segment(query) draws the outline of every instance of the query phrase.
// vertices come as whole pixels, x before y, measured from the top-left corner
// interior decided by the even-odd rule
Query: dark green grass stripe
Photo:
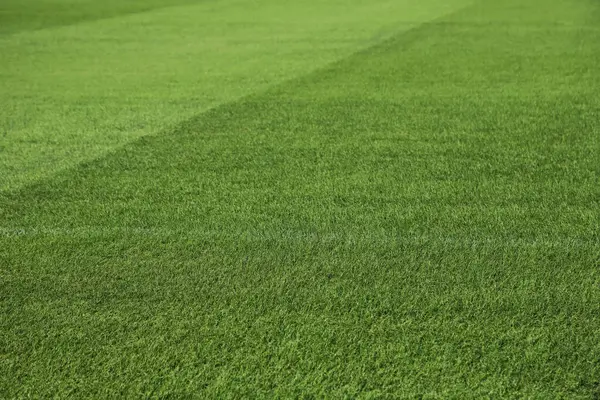
[[[151,11],[157,9],[198,3],[203,0],[109,0],[97,1],[89,0],[81,1],[59,0],[48,1],[30,0],[3,0],[0,4],[0,35],[10,34],[22,31],[36,30],[98,20]]]

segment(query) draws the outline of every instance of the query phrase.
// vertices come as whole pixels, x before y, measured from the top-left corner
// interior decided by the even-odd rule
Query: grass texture
[[[202,3],[56,28],[6,34],[1,40],[17,62],[30,51],[51,61],[57,53],[39,54],[37,34],[58,46],[62,35],[83,31],[82,42],[62,44],[89,49],[86,57],[70,60],[69,69],[81,68],[81,75],[60,75],[47,86],[72,83],[72,96],[103,82],[84,79],[98,42],[87,40],[91,33],[139,24],[161,35],[159,25],[171,11],[186,20],[162,32],[176,43],[185,29],[200,29],[187,16],[210,5],[221,15],[222,30],[213,39],[248,34],[241,49],[229,42],[213,45],[225,55],[198,48],[227,79],[217,83],[209,76],[187,84],[200,71],[176,57],[168,62],[182,66],[180,103],[169,104],[168,77],[151,72],[128,75],[129,57],[110,54],[111,77],[124,80],[117,93],[132,92],[134,108],[107,112],[103,124],[141,116],[145,109],[160,121],[159,109],[179,110],[164,130],[135,134],[127,127],[128,140],[105,138],[97,131],[73,132],[87,124],[76,115],[62,132],[51,131],[53,112],[39,118],[40,135],[59,144],[30,147],[7,135],[8,146],[22,150],[2,172],[10,181],[0,195],[0,397],[155,398],[599,398],[600,385],[600,3],[590,0],[525,0],[479,1],[469,5],[439,1],[378,3],[349,0],[332,7],[304,1],[280,7],[274,2]],[[276,46],[268,21],[254,21],[251,32],[235,26],[249,9],[299,22],[278,27],[281,32],[303,32]],[[8,101],[21,113],[23,104],[57,103],[66,92],[18,103],[17,67],[3,61],[3,84],[15,89]],[[74,139],[69,167],[60,168],[44,158]],[[311,16],[317,12],[336,34],[322,37]],[[81,108],[96,114],[98,92],[91,88]],[[226,90],[219,100],[185,103],[198,89],[203,99]],[[141,36],[139,46],[150,51],[139,63],[171,46],[154,48]],[[261,69],[278,76],[277,85],[261,84]],[[54,168],[52,174],[20,174],[20,168]],[[86,142],[105,145],[110,151],[86,152]]]
[[[197,1],[185,6],[170,0],[49,1],[33,0],[3,0],[0,4],[0,25],[12,30],[0,35],[2,62],[0,66],[0,190],[13,190],[114,150],[139,137],[170,130],[177,124],[201,112],[319,68],[397,33],[437,17],[464,4],[466,0],[416,2],[412,0],[332,1],[307,0],[300,2],[273,0],[247,1]],[[36,21],[28,15],[37,15],[46,29],[25,30],[22,21]],[[141,12],[152,5],[157,7],[147,12]]]

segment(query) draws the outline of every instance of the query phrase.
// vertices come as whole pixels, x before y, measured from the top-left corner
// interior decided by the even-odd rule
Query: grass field
[[[145,1],[5,0],[0,5],[0,398],[561,398],[600,399],[600,3],[595,0],[302,0]]]

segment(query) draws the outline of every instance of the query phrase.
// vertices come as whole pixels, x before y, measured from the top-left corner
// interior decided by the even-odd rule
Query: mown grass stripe
[[[275,0],[262,0],[257,3],[229,1],[215,3],[205,2],[77,25],[20,34],[0,39],[0,47],[6,62],[0,71],[0,158],[0,191],[11,191],[113,150],[138,137],[167,130],[193,115],[314,70],[388,37],[464,5],[465,0],[454,0],[440,5],[437,0],[414,4],[407,0],[401,2],[381,0],[376,4],[367,4],[358,0],[351,6],[345,3],[292,4],[285,6]],[[89,9],[101,13],[103,5]]]
[[[0,6],[0,35],[7,35],[25,31],[38,30],[89,22],[147,12],[163,8],[194,4],[203,0],[142,0],[130,0],[122,1],[106,0],[101,3],[89,0],[79,1],[59,0],[49,1],[27,0],[4,0]]]

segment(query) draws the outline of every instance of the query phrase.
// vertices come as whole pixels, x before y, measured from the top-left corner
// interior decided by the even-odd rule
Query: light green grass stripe
[[[170,129],[178,123],[208,109],[312,71],[397,33],[413,27],[463,6],[465,1],[440,2],[436,0],[421,2],[381,0],[368,4],[360,0],[285,4],[274,0],[247,3],[229,0],[217,3],[203,3],[192,6],[168,8],[145,13],[34,32],[25,32],[0,39],[0,49],[5,60],[0,70],[0,191],[12,190],[111,151],[136,138]]]

